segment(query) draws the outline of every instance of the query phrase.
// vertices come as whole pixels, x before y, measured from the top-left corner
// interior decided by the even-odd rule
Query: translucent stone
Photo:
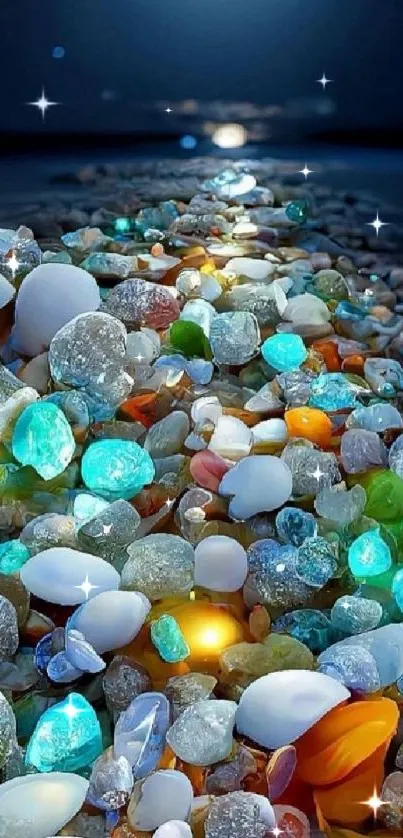
[[[87,430],[92,414],[92,409],[93,403],[86,393],[73,390],[65,392],[57,392],[47,396],[45,400],[56,405],[62,411],[69,423],[73,431],[81,436]]]
[[[354,428],[358,428],[379,433],[390,428],[398,428],[403,426],[403,419],[397,408],[388,403],[377,403],[366,407],[357,408],[347,417],[346,425],[349,429]]]
[[[53,547],[68,547],[73,549],[77,548],[77,541],[76,526],[74,518],[70,516],[53,513],[48,513],[43,515],[39,515],[27,524],[22,531],[20,537],[21,541],[31,556],[44,550]]]
[[[88,642],[83,634],[75,629],[70,628],[66,630],[65,639],[65,650],[63,654],[67,659],[69,663],[81,672],[97,673],[105,669],[106,665],[96,652],[92,645]]]
[[[195,584],[211,590],[226,592],[236,591],[241,588],[246,578],[248,569],[246,553],[242,545],[234,539],[223,535],[208,537],[199,542],[195,550]]]
[[[128,803],[133,787],[133,776],[131,766],[124,756],[116,758],[112,748],[108,748],[95,762],[91,773],[87,795],[87,801],[97,808],[107,811],[119,809]]]
[[[264,282],[268,277],[272,275],[274,271],[274,267],[271,263],[264,259],[259,259],[244,257],[234,257],[227,262],[225,268],[226,271],[233,271],[236,275],[250,278],[257,282]]]
[[[377,692],[381,686],[379,675],[375,660],[367,649],[353,642],[349,647],[330,647],[330,651],[322,654],[318,660],[320,672],[333,678],[356,692],[368,693]]]
[[[366,358],[364,365],[364,372],[365,378],[375,394],[383,398],[393,398],[403,387],[403,369],[400,363],[394,359],[386,358]]]
[[[77,771],[90,765],[102,753],[102,741],[100,725],[94,710],[84,697],[76,693],[71,693],[66,699],[47,709],[42,715],[29,741],[26,754],[26,765],[35,767],[39,772],[44,773],[59,771]]]
[[[111,500],[122,498],[130,499],[140,492],[144,486],[152,482],[155,470],[149,453],[133,441],[114,439],[105,439],[93,443],[86,450],[82,459],[81,466],[83,481],[89,489]]]
[[[62,236],[61,239],[64,245],[68,248],[73,248],[80,252],[89,252],[94,250],[101,249],[112,241],[109,236],[105,236],[99,227],[95,227],[85,226],[77,229]]]
[[[312,326],[319,326],[327,323],[331,319],[331,314],[326,304],[318,297],[308,293],[304,293],[293,297],[288,301],[287,306],[282,316],[284,320],[293,322],[293,326],[300,326],[308,324]]]
[[[236,311],[216,315],[212,321],[210,333],[210,341],[216,363],[226,365],[242,365],[246,363],[257,354],[260,343],[260,331],[256,318],[252,313],[245,311]]]
[[[81,808],[84,802],[88,787],[88,781],[76,774],[54,772],[49,774],[32,774],[12,779],[0,786],[0,829],[4,828],[4,838],[39,838],[57,834],[74,816]]]
[[[166,822],[158,828],[154,834],[153,838],[192,838],[192,832],[189,825],[185,821],[171,820]]]
[[[288,613],[275,620],[273,626],[273,631],[287,632],[292,636],[299,640],[313,652],[317,653],[322,651],[333,642],[335,633],[332,625],[329,619],[321,611],[313,609],[299,609]]]
[[[52,378],[56,384],[63,384],[86,389],[90,392],[112,400],[115,392],[116,382],[122,374],[126,350],[126,329],[120,321],[104,313],[97,313],[79,315],[64,325],[54,336],[51,342],[49,352],[49,361]]]
[[[334,550],[331,544],[322,537],[307,538],[299,548],[295,566],[297,574],[301,580],[310,586],[319,588],[324,586],[337,572],[337,562]]]
[[[332,709],[349,698],[349,692],[335,680],[320,673],[306,670],[298,670],[298,678],[292,670],[274,672],[264,676],[251,684],[242,695],[236,716],[237,731],[266,748],[272,749],[286,745],[296,740]]]
[[[125,548],[135,540],[137,530],[141,520],[139,515],[132,505],[125,500],[121,499],[109,504],[93,517],[85,521],[78,531],[78,542],[80,547],[86,551],[102,557],[118,568],[127,560],[128,556]]]
[[[313,669],[313,656],[309,649],[293,637],[278,634],[270,634],[262,643],[252,643],[242,642],[229,647],[222,652],[220,659],[220,683],[236,683],[244,688],[258,678],[271,672],[287,669]]]
[[[192,589],[194,582],[194,552],[192,546],[186,541],[178,536],[167,534],[154,534],[146,537],[135,542],[128,547],[129,558],[123,568],[121,576],[121,586],[126,589],[140,591],[146,595],[151,601],[160,599],[166,596],[173,596],[186,593]]]
[[[62,605],[73,605],[80,604],[104,591],[117,590],[120,582],[119,574],[105,561],[89,554],[67,548],[55,548],[45,550],[30,558],[20,570],[21,580],[29,592],[46,601]]]
[[[301,546],[306,538],[311,538],[315,536],[317,529],[315,516],[297,507],[284,507],[276,516],[275,522],[279,538],[285,543],[289,543],[297,547]]]
[[[167,733],[167,743],[176,755],[181,759],[193,765],[210,765],[226,758],[232,750],[234,721],[237,708],[236,702],[221,700],[201,700],[186,708],[169,729]]]
[[[284,333],[274,335],[266,339],[261,348],[262,356],[267,363],[276,370],[283,372],[293,370],[299,367],[306,359],[308,354],[303,341],[299,335],[288,333]]]
[[[256,593],[258,601],[270,607],[286,606],[290,607],[304,603],[308,599],[310,592],[306,584],[296,574],[296,564],[298,553],[296,548],[291,545],[281,545],[272,539],[262,539],[254,542],[247,551],[249,574],[245,585]]]
[[[169,663],[176,663],[184,660],[190,655],[190,650],[184,638],[181,630],[177,622],[173,616],[169,615],[161,615],[159,618],[151,623],[151,639],[163,660]]]
[[[261,446],[264,448],[265,444],[274,445],[280,445],[286,442],[288,437],[287,424],[281,419],[272,418],[264,421],[258,422],[252,429],[253,442],[255,450]]]
[[[154,330],[145,327],[136,332],[131,332],[127,335],[126,348],[126,360],[136,361],[139,363],[151,364],[158,356],[160,351],[160,339],[158,333]]]
[[[12,441],[13,456],[23,465],[31,465],[44,480],[50,480],[63,472],[72,459],[75,451],[75,441],[69,424],[60,410],[55,405],[45,402],[37,402],[26,407],[20,415],[15,426]]]
[[[392,584],[392,593],[400,610],[403,611],[403,573],[400,569],[394,576]]]
[[[391,772],[385,779],[380,794],[380,798],[382,802],[377,815],[382,824],[386,826],[388,830],[391,830],[392,834],[399,834],[403,829],[403,772],[399,771]],[[400,767],[396,759],[396,764]]]
[[[72,265],[51,263],[38,266],[27,275],[21,284],[16,302],[15,323],[12,335],[13,344],[17,351],[24,355],[35,356],[47,348],[57,331],[78,315],[97,310],[101,301],[98,286],[93,276],[85,270]]]
[[[73,513],[78,525],[82,525],[96,516],[107,508],[110,503],[106,500],[88,492],[82,491],[77,494],[74,500]]]
[[[201,357],[211,361],[212,354],[209,342],[201,326],[191,320],[187,321],[183,316],[181,319],[177,320],[171,325],[168,338],[170,346],[187,358]]]
[[[332,299],[344,299],[348,294],[348,289],[346,281],[344,277],[340,272],[329,268],[319,270],[315,275],[314,280],[316,289],[322,296],[322,294]]]
[[[225,169],[211,179],[205,181],[202,188],[207,191],[225,200],[234,198],[240,195],[244,195],[256,186],[256,180],[253,175],[243,172],[239,172],[232,169]]]
[[[336,629],[346,634],[355,635],[376,628],[379,624],[382,618],[383,610],[381,604],[375,600],[368,599],[356,596],[345,595],[339,598],[333,606],[331,613],[331,619],[332,623]]]
[[[292,475],[288,465],[279,458],[267,455],[245,457],[224,475],[219,487],[219,493],[226,497],[231,496],[229,507],[230,516],[239,520],[244,520],[260,512],[269,511],[280,507],[289,499],[292,489]],[[245,486],[250,487],[245,494]]]
[[[0,662],[8,659],[12,657],[18,649],[19,639],[17,616],[16,610],[11,601],[4,596],[0,595]]]
[[[347,678],[354,679],[354,683],[358,685],[350,688],[359,689],[363,692],[372,692],[395,683],[403,673],[403,624],[390,624],[342,640],[329,646],[318,658],[318,662],[321,668],[325,665],[334,667],[339,673],[340,680]]]
[[[275,826],[275,816],[271,805],[267,799],[261,795],[242,791],[235,791],[214,799],[210,807],[205,827],[205,838],[246,838],[266,838]]]
[[[185,303],[180,315],[180,318],[193,322],[200,326],[203,330],[205,336],[209,339],[213,319],[216,317],[216,312],[213,306],[205,300],[197,299],[199,300],[191,300]]]
[[[248,455],[252,446],[252,435],[250,430],[241,420],[233,416],[225,415],[218,417],[214,431],[209,444],[209,449],[220,456],[235,462]]]
[[[343,487],[335,486],[327,488],[323,488],[317,495],[314,502],[315,509],[320,516],[330,520],[344,527],[359,519],[363,514],[366,503],[366,494],[364,489],[358,484],[347,490]]]
[[[335,372],[336,373],[320,373],[317,378],[313,379],[311,385],[311,395],[309,401],[310,406],[316,407],[329,412],[341,410],[347,408],[355,408],[357,405],[357,388],[348,379],[344,374]]]
[[[270,382],[262,386],[245,404],[243,408],[252,412],[263,413],[280,410],[283,408],[283,404],[277,395],[273,392],[271,383]]]
[[[307,219],[308,215],[308,203],[304,200],[296,200],[287,204],[285,211],[287,216],[292,222],[300,224],[304,223]]]
[[[347,473],[355,473],[364,472],[375,466],[384,466],[387,461],[387,450],[377,433],[360,429],[352,429],[345,432],[341,439],[341,445],[340,449],[342,466]]]
[[[341,478],[336,457],[331,453],[325,453],[317,450],[310,444],[289,443],[283,451],[281,457],[282,461],[288,466],[292,474],[292,492],[294,496],[315,495],[322,489],[330,487],[334,483],[339,482]]]
[[[140,664],[125,656],[118,655],[114,657],[105,674],[103,680],[103,688],[108,708],[112,713],[119,713],[127,709],[130,704],[137,696],[150,690],[152,685],[151,680],[145,668]]]
[[[136,326],[144,326],[154,329],[164,329],[179,317],[179,307],[178,303],[170,292],[169,288],[138,278],[125,280],[114,287],[108,297],[105,308],[107,312],[120,320],[131,329]]]
[[[211,695],[217,683],[216,678],[206,674],[190,672],[184,675],[176,676],[169,678],[165,689],[165,693],[170,701],[173,713],[174,722],[182,712],[188,707],[199,701],[210,698]]]
[[[120,279],[126,279],[129,275],[137,270],[138,264],[138,259],[134,256],[126,256],[121,254],[104,252],[100,253],[92,253],[81,263],[80,267],[88,271],[95,277],[116,277]]]
[[[149,602],[143,594],[134,591],[108,590],[95,596],[83,604],[72,616],[69,621],[69,627],[80,631],[99,654],[127,645],[135,638],[143,625],[151,607]]]
[[[116,724],[114,735],[114,753],[117,758],[124,756],[130,764],[135,778],[141,778],[155,770],[165,747],[165,737],[169,724],[169,702],[162,693],[150,692],[135,697],[127,709],[120,715]]]
[[[6,762],[13,744],[16,740],[16,720],[11,706],[0,691],[0,770],[2,769]]]
[[[144,444],[144,448],[152,458],[160,458],[170,456],[179,453],[189,432],[189,420],[187,414],[182,411],[174,411],[154,424],[150,429],[148,433]]]
[[[188,820],[193,799],[193,790],[189,779],[182,772],[167,769],[157,771],[141,783],[135,785],[134,791],[128,809],[128,818],[130,826],[141,831],[153,831],[170,820]]]
[[[381,536],[379,527],[365,532],[356,538],[350,546],[348,553],[348,562],[351,572],[355,578],[377,576],[389,570],[392,565],[392,558],[390,550],[388,546]]]
[[[25,545],[18,539],[12,539],[14,540],[4,542],[0,544],[0,574],[10,574],[18,572],[22,566],[29,558],[29,553]]]

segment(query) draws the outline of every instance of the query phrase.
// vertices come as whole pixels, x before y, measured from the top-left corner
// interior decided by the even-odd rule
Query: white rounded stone
[[[185,821],[171,820],[159,827],[154,834],[152,838],[192,838],[192,832],[189,825]]]
[[[212,535],[203,540],[195,547],[195,584],[210,590],[222,592],[231,592],[239,590],[245,582],[248,570],[246,550],[233,538],[222,535]]]
[[[5,307],[11,300],[14,296],[16,292],[15,287],[0,273],[0,308]]]
[[[57,263],[47,263],[34,268],[23,280],[16,301],[15,323],[12,334],[13,347],[19,352],[32,356],[37,355],[45,350],[58,330],[77,315],[97,310],[101,302],[98,286],[93,276],[85,270],[72,265]]]
[[[89,784],[87,780],[75,774],[53,772],[55,773],[29,775],[15,778],[0,785],[0,826],[10,823],[10,830],[7,834],[12,838],[45,838],[58,832],[76,815],[83,805],[87,792]]]
[[[326,304],[320,298],[308,293],[297,295],[289,300],[286,308],[282,315],[284,320],[290,321],[294,324],[303,325],[307,324],[312,325],[321,325],[326,323],[331,319],[331,314]]]
[[[261,442],[283,443],[287,441],[288,437],[288,432],[286,422],[279,418],[272,418],[258,423],[252,428],[253,443],[255,444]]]
[[[83,603],[104,591],[115,590],[119,589],[120,579],[119,573],[107,562],[100,558],[87,553],[63,547],[56,547],[39,552],[28,560],[23,566],[20,571],[21,580],[30,593],[48,602],[63,605],[75,605]]]
[[[134,796],[129,804],[128,813],[129,822],[132,827],[141,831],[149,831],[154,830],[171,820],[187,820],[190,812],[193,799],[193,790],[189,779],[181,772],[174,770],[157,770],[145,780],[142,785],[140,799],[136,805]]]
[[[235,462],[248,455],[252,446],[252,435],[250,429],[239,418],[227,415],[218,416],[215,429],[209,444],[209,449],[224,458]]]
[[[236,726],[239,733],[245,735],[263,747],[273,749],[292,743],[301,736],[332,709],[350,697],[349,691],[339,682],[328,676],[314,671],[302,670],[286,670],[273,672],[258,679],[248,686],[241,697],[236,716]]]
[[[245,457],[224,475],[219,487],[219,494],[223,496],[232,496],[229,507],[229,515],[238,520],[244,520],[260,512],[268,512],[280,507],[288,501],[292,492],[292,475],[291,471],[285,462],[277,457],[269,455]]]
[[[125,646],[135,638],[142,626],[151,607],[149,600],[142,594],[137,592],[114,590],[108,590],[95,596],[82,605],[73,616],[71,622],[71,628],[81,632],[87,640],[99,654]]]
[[[245,257],[234,257],[228,261],[225,267],[227,271],[233,271],[238,276],[245,276],[258,282],[263,282],[275,271],[275,266],[266,260],[262,259],[257,259]]]
[[[191,410],[191,419],[197,424],[207,421],[211,422],[215,425],[222,414],[223,409],[217,397],[209,395],[210,396],[204,396],[197,399],[193,402]]]

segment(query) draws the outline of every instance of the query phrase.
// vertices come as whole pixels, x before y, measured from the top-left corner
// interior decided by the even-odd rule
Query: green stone
[[[304,200],[297,200],[289,203],[286,207],[285,212],[287,216],[291,221],[299,224],[303,224],[307,220],[308,216],[308,203]]]
[[[50,402],[36,402],[26,407],[20,415],[15,426],[12,439],[12,448],[14,457],[24,466],[32,466],[39,475],[45,480],[49,480],[61,474],[72,460],[75,450],[75,441],[69,424],[63,412],[54,404]]]
[[[403,516],[403,480],[396,474],[389,470],[382,469],[374,470],[361,476],[358,481],[365,488],[367,496],[367,501],[365,509],[365,515],[379,521],[388,522],[399,522]]]
[[[11,574],[19,571],[20,569],[30,557],[30,553],[24,544],[18,539],[14,539],[0,544],[0,573],[7,574]]]
[[[170,615],[163,615],[151,624],[151,638],[154,645],[157,649],[162,659],[169,663],[176,663],[184,660],[190,655],[190,650],[184,638],[180,628],[175,618]]]
[[[189,320],[183,320],[179,319],[172,324],[169,331],[169,340],[172,347],[183,355],[188,358],[199,357],[211,360],[213,356],[209,343],[202,328],[196,323]]]

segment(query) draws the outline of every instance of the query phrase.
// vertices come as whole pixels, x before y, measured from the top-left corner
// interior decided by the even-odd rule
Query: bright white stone
[[[234,257],[228,261],[225,267],[227,271],[234,271],[237,276],[245,276],[258,282],[264,282],[275,270],[275,266],[266,260],[262,259],[256,259],[245,257]]]
[[[89,784],[87,780],[75,774],[53,772],[55,773],[29,775],[15,778],[0,785],[0,826],[10,821],[9,838],[45,838],[58,832],[74,817],[81,808],[84,802]],[[28,831],[24,831],[23,825],[19,828],[18,821],[28,824]]]
[[[45,350],[58,330],[77,315],[97,310],[100,304],[100,296],[97,284],[93,276],[83,269],[70,265],[58,263],[47,263],[34,268],[23,280],[17,297],[16,306],[15,323],[12,334],[13,345],[19,352],[32,356],[37,355]]]
[[[14,296],[16,292],[15,287],[0,273],[0,309],[7,305]]]
[[[203,330],[207,338],[209,338],[212,320],[217,314],[213,306],[208,301],[201,299],[196,299],[194,300],[188,300],[182,310],[180,316],[181,319],[193,322],[200,326]]]
[[[260,422],[252,428],[253,441],[255,444],[261,442],[267,442],[280,443],[285,442],[288,438],[288,433],[287,426],[284,420],[277,418],[272,418],[261,422]]]
[[[203,540],[195,547],[195,584],[213,591],[226,592],[231,592],[239,590],[245,582],[248,570],[246,551],[236,540],[230,537],[221,535],[212,535]]]
[[[227,415],[218,417],[216,426],[210,441],[208,448],[221,456],[234,462],[248,456],[252,446],[252,434],[249,428],[238,418]]]
[[[245,403],[244,408],[247,410],[254,412],[259,412],[263,413],[285,408],[280,399],[273,393],[270,382],[266,384],[259,390]]]
[[[221,403],[219,401],[218,397],[214,396],[204,396],[195,400],[192,405],[191,412],[191,419],[197,424],[209,421],[215,425],[222,414],[223,410]]]
[[[236,716],[236,724],[238,732],[247,736],[264,748],[275,749],[291,743],[301,736],[334,707],[347,700],[351,695],[342,684],[330,677],[314,671],[302,670],[286,670],[271,673],[258,679],[248,686],[241,697]]]
[[[229,514],[235,519],[244,520],[260,512],[271,511],[278,508],[287,502],[292,492],[292,474],[285,462],[277,457],[268,455],[262,456],[257,455],[244,458],[225,474],[219,486],[219,494],[225,496],[233,496],[229,506]]]
[[[136,806],[134,793],[128,809],[128,818],[131,826],[141,831],[153,831],[170,820],[187,820],[189,815],[193,798],[193,790],[190,781],[182,772],[167,769],[157,771],[148,777],[142,785],[140,799]]]
[[[186,822],[177,820],[171,820],[159,827],[154,834],[152,838],[192,838],[192,832],[189,825]]]
[[[72,618],[71,627],[83,634],[87,640],[99,654],[122,647],[131,642],[140,630],[151,607],[149,600],[142,594],[137,592],[114,590],[109,590],[95,596],[79,608]]]
[[[290,321],[294,324],[303,325],[307,324],[312,325],[321,325],[326,323],[331,319],[331,314],[326,304],[320,298],[308,293],[293,297],[289,300],[286,308],[282,315],[284,320]]]
[[[31,593],[48,602],[64,605],[73,605],[80,604],[104,591],[115,590],[119,589],[120,579],[119,573],[107,562],[100,558],[87,553],[63,547],[56,547],[42,551],[29,559],[21,569],[20,574],[22,582]]]
[[[146,262],[149,270],[154,271],[167,270],[175,266],[180,263],[181,259],[165,254],[160,257],[154,257],[148,252],[137,254],[139,261]]]

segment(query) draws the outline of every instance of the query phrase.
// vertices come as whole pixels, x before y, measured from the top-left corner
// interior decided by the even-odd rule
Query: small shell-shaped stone
[[[109,564],[103,560],[90,554],[66,548],[52,548],[38,553],[26,562],[20,572],[21,579],[27,589],[31,593],[48,602],[64,605],[73,605],[80,604],[104,591],[115,590],[119,589],[120,577],[116,570]]]
[[[187,820],[193,799],[193,790],[189,779],[181,772],[174,770],[159,770],[147,778],[135,788],[128,809],[128,817],[130,826],[141,831],[151,831],[156,829],[172,819]]]
[[[73,616],[70,622],[70,627],[82,633],[87,640],[99,654],[122,647],[131,642],[140,630],[151,607],[147,598],[142,594],[130,591],[110,590],[99,594],[83,604]]]
[[[293,742],[307,731],[320,719],[333,708],[349,698],[350,694],[343,685],[333,679],[318,672],[303,670],[288,670],[280,672],[274,672],[260,678],[249,686],[242,695],[236,717],[236,724],[238,731],[264,747],[274,749]]]
[[[74,817],[84,803],[88,787],[88,781],[76,774],[52,772],[48,774],[39,774],[17,777],[0,785],[0,825],[5,826],[9,825],[9,831],[4,833],[13,838],[46,838],[50,835],[54,835]]]

